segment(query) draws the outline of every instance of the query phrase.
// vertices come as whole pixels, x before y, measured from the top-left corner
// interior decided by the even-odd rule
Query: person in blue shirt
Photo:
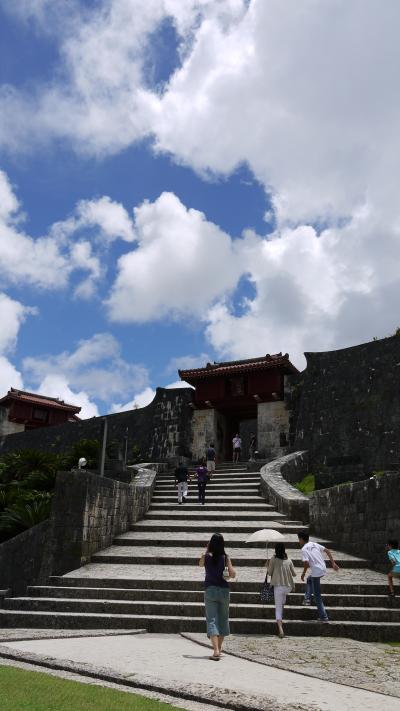
[[[392,565],[390,572],[388,574],[388,578],[389,596],[394,598],[395,594],[393,584],[393,579],[396,578],[400,579],[400,556],[399,543],[397,539],[390,539],[387,543],[386,549],[389,560]]]

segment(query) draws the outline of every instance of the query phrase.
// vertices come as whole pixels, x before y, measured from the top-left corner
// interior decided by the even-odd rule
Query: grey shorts
[[[209,637],[214,636],[226,636],[230,634],[229,623],[229,605],[230,591],[228,587],[209,586],[205,591],[204,599],[205,605],[207,628],[207,634]]]

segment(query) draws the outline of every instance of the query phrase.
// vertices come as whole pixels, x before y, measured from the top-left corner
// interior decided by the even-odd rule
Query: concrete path
[[[360,689],[356,689],[266,666],[227,655],[217,663],[210,661],[208,650],[189,640],[176,635],[145,634],[141,635],[70,639],[37,640],[7,643],[8,649],[77,663],[88,664],[104,669],[112,670],[126,678],[144,678],[161,686],[166,690],[185,691],[218,700],[231,699],[237,695],[241,698],[248,698],[249,708],[266,709],[287,707],[307,711],[378,711],[381,707],[388,711],[399,711],[399,699],[378,694]]]

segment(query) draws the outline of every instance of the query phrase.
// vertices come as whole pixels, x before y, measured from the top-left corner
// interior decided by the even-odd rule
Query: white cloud
[[[26,317],[35,313],[35,309],[27,307],[5,294],[0,292],[0,322],[1,326],[0,331],[0,396],[4,395],[11,387],[21,388],[23,384],[21,373],[15,367],[5,355],[14,350],[16,343],[19,330]]]
[[[171,358],[166,368],[166,372],[170,373],[175,372],[181,369],[188,369],[200,367],[204,366],[208,362],[210,361],[210,356],[206,353],[203,352],[197,355],[185,355]]]
[[[133,223],[124,207],[106,196],[93,200],[80,200],[71,216],[50,226],[48,234],[35,239],[24,232],[20,226],[24,219],[19,202],[6,174],[0,170],[0,278],[5,282],[19,285],[30,284],[43,289],[59,289],[67,287],[73,273],[84,275],[82,280],[75,288],[75,296],[90,298],[94,293],[97,284],[105,272],[104,250],[117,238],[131,243],[134,239]]]
[[[32,284],[40,288],[61,288],[65,287],[73,270],[82,270],[87,272],[92,279],[98,278],[100,271],[98,258],[93,256],[89,242],[72,243],[53,234],[34,239],[23,232],[20,226],[24,216],[21,212],[19,203],[6,174],[0,170],[0,277],[4,281],[16,284]]]
[[[136,209],[134,228],[127,214],[118,210],[118,234],[107,232],[117,213],[106,197],[74,216],[75,222],[96,215],[103,244],[117,237],[139,244],[119,260],[117,277],[107,306],[113,320],[138,322],[177,316],[204,318],[212,346],[229,358],[288,349],[298,359],[303,349],[335,347],[391,332],[398,324],[399,211],[397,189],[400,168],[399,93],[395,91],[400,65],[399,21],[400,4],[395,0],[378,3],[374,0],[337,0],[333,3],[263,0],[214,2],[166,0],[108,0],[82,17],[74,14],[60,34],[61,80],[24,95],[4,86],[0,100],[0,140],[12,150],[53,138],[67,138],[80,151],[97,155],[116,153],[146,135],[154,135],[156,148],[199,171],[227,174],[244,161],[271,196],[278,226],[272,237],[252,235],[235,242],[198,212],[185,208],[176,196],[167,193]],[[6,255],[2,273],[39,284],[37,264],[60,264],[46,280],[66,274],[66,254],[47,241],[33,249],[30,240],[15,226],[16,198],[3,184]],[[151,34],[169,13],[180,33],[181,65],[164,88],[150,88],[145,68]],[[240,276],[249,278],[256,292],[239,315],[229,298]],[[91,296],[97,276],[93,262],[89,274],[77,288],[80,295]],[[28,248],[32,257],[26,265],[21,257]]]
[[[114,397],[128,394],[146,386],[148,381],[148,371],[144,366],[126,361],[121,357],[119,344],[111,334],[101,333],[80,341],[74,351],[61,353],[56,355],[43,355],[39,357],[26,357],[23,362],[23,369],[26,379],[35,384],[45,381],[47,377],[51,375],[65,380],[72,389],[77,390],[82,389],[88,396],[109,403]]]
[[[113,413],[129,411],[135,409],[145,407],[153,401],[156,394],[155,390],[148,386],[142,391],[133,396],[133,398],[128,402],[124,404],[113,404],[111,408],[111,412]]]
[[[185,382],[180,380],[171,383],[164,386],[167,389],[173,389],[190,388],[195,389],[192,386]]]
[[[46,376],[37,389],[38,393],[52,397],[57,397],[72,405],[80,406],[82,408],[79,417],[85,419],[98,416],[99,414],[96,404],[90,400],[86,392],[83,391],[75,392],[71,389],[65,377],[61,375],[52,374]]]
[[[23,387],[23,383],[21,374],[9,360],[4,356],[0,355],[0,397],[3,397],[8,391],[12,387],[20,389]]]
[[[164,193],[153,203],[145,202],[135,210],[135,228],[138,245],[137,249],[122,256],[118,263],[118,274],[107,304],[111,318],[116,321],[137,322],[162,319],[168,316],[200,315],[218,296],[235,287],[241,268],[235,254],[235,247],[229,236],[212,223],[208,222],[202,212],[192,209],[187,209],[173,193]]]

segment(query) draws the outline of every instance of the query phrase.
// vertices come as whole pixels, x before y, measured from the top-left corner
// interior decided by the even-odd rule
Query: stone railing
[[[0,588],[11,588],[14,595],[25,594],[27,585],[44,583],[50,575],[60,575],[86,564],[94,553],[111,545],[115,536],[128,530],[133,523],[144,516],[150,505],[157,473],[151,469],[139,468],[132,483],[121,482],[84,471],[58,472],[50,519],[39,524],[0,545]]]
[[[303,452],[299,451],[276,459],[263,466],[260,472],[261,477],[260,482],[260,492],[267,502],[273,505],[277,511],[288,516],[294,520],[299,520],[307,524],[309,520],[309,513],[310,499],[295,488],[290,484],[300,481],[307,474],[308,462],[307,452]]]

